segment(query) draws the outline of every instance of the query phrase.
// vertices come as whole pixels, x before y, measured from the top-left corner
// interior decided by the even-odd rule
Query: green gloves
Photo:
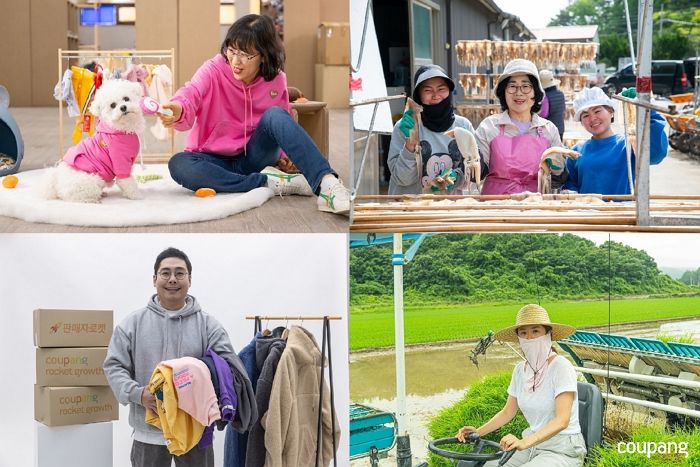
[[[399,122],[399,128],[406,138],[408,138],[412,129],[413,129],[415,125],[415,121],[413,117],[413,109],[409,108],[404,112],[402,117]]]
[[[545,160],[550,170],[553,175],[560,175],[564,171],[565,163],[565,159],[563,155],[559,154],[553,154],[545,159]]]
[[[457,171],[453,169],[445,169],[435,178],[431,187],[430,188],[432,192],[436,193],[442,190],[446,190],[449,194],[455,187],[455,183],[458,177]]]
[[[636,97],[636,88],[632,87],[632,88],[624,88],[620,94],[623,98],[624,97],[631,99],[635,99]]]

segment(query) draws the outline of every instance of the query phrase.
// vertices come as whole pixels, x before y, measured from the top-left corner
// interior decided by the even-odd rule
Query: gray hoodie
[[[161,361],[188,356],[198,358],[204,355],[207,349],[211,349],[233,366],[242,367],[225,330],[216,319],[202,311],[199,304],[194,297],[188,295],[184,309],[174,312],[164,309],[156,300],[157,295],[153,295],[145,308],[136,311],[130,314],[115,328],[109,346],[104,366],[106,377],[118,401],[122,404],[130,404],[129,424],[134,428],[134,439],[144,443],[165,445],[165,441],[161,431],[145,422],[145,409],[141,404],[142,391],[148,384],[155,368]],[[252,392],[252,385],[243,371],[243,390]],[[251,418],[257,418],[256,406],[248,409],[254,413]]]
[[[409,152],[404,146],[407,139],[401,131],[397,122],[393,128],[388,157],[388,164],[391,174],[388,193],[392,195],[405,194],[420,194],[422,190],[422,185],[418,170],[419,168],[414,153]],[[449,154],[450,150],[449,145],[454,139],[439,133],[434,132],[424,126],[419,131],[420,142],[427,142],[432,151],[431,154]],[[473,127],[468,119],[455,114],[455,120],[451,128],[460,127],[474,133]]]

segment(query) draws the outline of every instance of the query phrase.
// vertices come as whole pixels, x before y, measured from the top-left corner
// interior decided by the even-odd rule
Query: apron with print
[[[551,146],[550,141],[544,136],[542,127],[537,127],[537,137],[528,133],[513,137],[505,135],[504,126],[500,125],[500,133],[490,143],[490,151],[489,172],[486,178],[481,194],[512,194],[527,191],[538,192],[537,177],[542,153]]]

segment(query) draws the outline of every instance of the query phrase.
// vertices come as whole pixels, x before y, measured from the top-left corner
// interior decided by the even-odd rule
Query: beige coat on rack
[[[313,335],[301,326],[291,326],[286,347],[279,362],[273,382],[268,411],[263,416],[261,422],[265,431],[266,467],[283,467],[314,466],[316,449],[319,391],[321,366],[321,354]],[[331,406],[329,388],[324,382],[324,390],[321,423],[320,466],[328,466],[333,457],[332,424],[335,424],[336,440],[334,445],[339,446],[340,429],[337,418],[331,421]]]

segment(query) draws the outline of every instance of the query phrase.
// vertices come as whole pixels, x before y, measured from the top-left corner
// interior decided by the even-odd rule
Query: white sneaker
[[[335,183],[325,190],[322,189],[317,199],[317,206],[320,211],[335,213],[336,214],[349,215],[350,207],[350,192],[339,179],[335,179]]]
[[[274,167],[268,166],[260,173],[267,175],[267,187],[271,188],[275,195],[293,195],[312,196],[314,193],[305,177],[301,174],[292,174],[286,173]]]

